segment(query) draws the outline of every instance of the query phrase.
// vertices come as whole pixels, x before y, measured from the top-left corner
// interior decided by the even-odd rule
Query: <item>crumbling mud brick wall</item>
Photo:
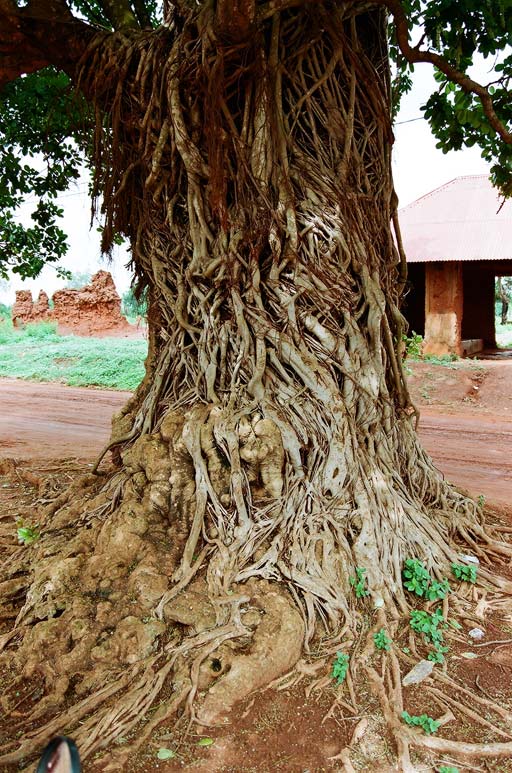
[[[56,320],[59,334],[73,334],[83,336],[129,336],[132,332],[132,327],[121,313],[121,301],[109,272],[101,270],[92,277],[91,283],[80,289],[64,289],[56,291],[53,296],[53,308],[50,308],[48,296],[42,291],[34,304],[30,291],[18,291],[12,311],[12,318],[15,326],[20,327],[28,323],[50,320]]]

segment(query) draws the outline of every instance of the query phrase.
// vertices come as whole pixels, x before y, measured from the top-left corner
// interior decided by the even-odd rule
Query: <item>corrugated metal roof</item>
[[[456,178],[403,208],[398,213],[403,242],[408,262],[500,260],[512,260],[512,200],[502,201],[485,174]]]

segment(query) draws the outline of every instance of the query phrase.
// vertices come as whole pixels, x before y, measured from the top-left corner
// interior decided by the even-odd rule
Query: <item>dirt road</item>
[[[121,407],[128,397],[128,393],[91,389],[66,387],[56,384],[37,384],[16,380],[0,379],[0,456],[6,457],[44,459],[75,457],[91,461],[108,440],[111,415]],[[469,490],[475,496],[482,494],[490,501],[508,505],[512,503],[512,417],[499,418],[486,414],[466,415],[463,410],[440,414],[432,407],[422,409],[420,432],[423,442],[438,466],[450,481]]]
[[[108,441],[112,416],[126,401],[131,393],[75,387],[68,387],[53,383],[44,384],[12,379],[0,379],[0,456],[7,457],[45,459],[76,457],[91,460]]]

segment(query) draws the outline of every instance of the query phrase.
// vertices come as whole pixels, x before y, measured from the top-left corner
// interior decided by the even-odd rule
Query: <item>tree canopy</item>
[[[32,2],[16,5],[14,0],[2,0],[0,7],[0,137],[0,271],[4,277],[8,269],[25,277],[36,276],[46,262],[56,263],[66,251],[66,237],[56,199],[79,176],[82,163],[90,163],[93,121],[85,100],[73,90],[73,78],[86,42],[99,30],[131,34],[165,24],[172,27],[174,11],[187,11],[186,0],[162,5],[152,0],[81,0],[77,2]],[[442,152],[478,144],[484,159],[491,165],[491,179],[505,197],[512,194],[512,102],[509,85],[512,74],[512,0],[406,0],[377,0],[369,5],[382,6],[389,12],[389,52],[394,65],[393,91],[395,111],[401,96],[412,87],[411,72],[420,62],[433,65],[437,87],[422,109]],[[231,4],[226,0],[220,3],[218,18],[230,18],[226,34],[240,34],[242,15],[249,24],[256,25],[275,8],[299,6],[299,0],[272,0]],[[29,228],[18,220],[15,210],[27,200],[33,207]],[[488,79],[481,84],[472,79],[472,67],[484,57]]]

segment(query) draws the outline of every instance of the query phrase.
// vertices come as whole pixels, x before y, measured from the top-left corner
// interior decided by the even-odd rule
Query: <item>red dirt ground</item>
[[[363,714],[370,719],[369,729],[350,757],[357,770],[378,773],[393,771],[390,743],[382,734],[375,703],[368,694],[353,717],[339,703],[326,719],[338,693],[334,686],[305,695],[306,680],[295,688],[268,692],[242,705],[229,726],[185,733],[181,722],[160,726],[135,758],[115,769],[129,773],[172,773],[186,769],[200,773],[319,773],[346,770],[341,762],[333,759],[349,741]],[[0,525],[4,527],[18,517],[33,518],[34,504],[47,502],[91,463],[108,439],[110,417],[129,396],[124,393],[0,379]],[[420,435],[440,468],[452,482],[497,503],[501,520],[512,524],[512,363],[464,363],[449,368],[423,363],[411,363],[410,388],[414,400],[422,412]],[[495,697],[504,705],[510,705],[510,674],[512,659],[512,608],[505,618],[485,622],[486,640],[509,641],[506,645],[475,650],[479,661],[461,659],[457,654],[474,647],[464,627],[457,641],[451,642],[450,673],[456,673],[476,695]],[[430,703],[421,687],[408,689],[406,706],[411,713],[441,714],[440,706]],[[460,714],[442,735],[450,738],[452,724],[455,735],[469,741],[482,740],[479,727]],[[456,765],[461,773],[477,770],[512,773],[512,760],[490,761],[472,766]],[[160,747],[172,748],[178,755],[175,760],[159,761],[156,755]],[[438,757],[433,764],[457,765],[453,760]],[[438,769],[417,761],[417,772]],[[364,765],[358,757],[358,749],[366,746]],[[212,738],[211,746],[200,746],[200,738]],[[120,739],[120,752],[129,740]]]
[[[512,362],[487,362],[461,361],[447,367],[428,363],[411,363],[410,387],[413,400],[421,411],[420,436],[438,466],[452,483],[467,489],[475,496],[483,495],[489,500],[505,505],[512,504]],[[55,384],[42,384],[0,378],[0,456],[34,460],[78,457],[90,462],[108,440],[110,419],[128,398],[128,393],[82,388],[73,388]]]

